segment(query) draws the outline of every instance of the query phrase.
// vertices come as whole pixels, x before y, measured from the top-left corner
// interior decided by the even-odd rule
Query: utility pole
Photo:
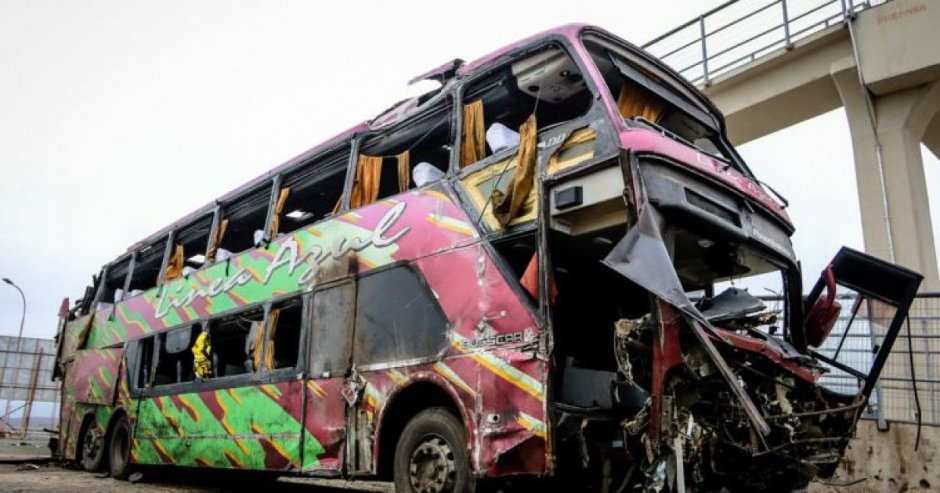
[[[2,281],[16,289],[20,294],[22,301],[22,311],[20,324],[14,352],[18,355],[25,321],[26,305],[25,295],[20,287],[16,285],[13,281],[8,278],[2,278]],[[6,401],[5,410],[3,417],[9,425],[9,416],[12,397],[16,385],[11,385]],[[8,349],[4,354],[3,366],[0,370],[0,385],[4,384],[5,372],[10,352]]]

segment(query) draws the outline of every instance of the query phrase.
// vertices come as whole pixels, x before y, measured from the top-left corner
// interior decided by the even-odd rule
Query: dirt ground
[[[50,461],[45,436],[29,439],[0,439],[0,492],[49,492],[62,493],[75,491],[90,492],[150,492],[154,493],[243,491],[335,493],[354,491],[358,492],[393,493],[392,484],[377,482],[342,482],[292,477],[279,479],[275,482],[235,473],[219,473],[203,470],[169,469],[143,469],[142,481],[135,484],[64,467]],[[862,421],[836,476],[828,483],[815,483],[808,488],[809,493],[893,493],[936,490],[934,485],[940,485],[940,468],[933,467],[940,438],[940,427],[925,427],[918,452],[912,451],[916,431],[912,426],[893,424],[888,432],[878,432],[873,422]]]
[[[305,478],[294,478],[264,479],[237,473],[215,473],[211,471],[161,468],[141,469],[142,479],[137,483],[115,480],[102,474],[88,473],[51,462],[45,436],[28,439],[0,439],[0,493],[29,493],[48,492],[63,493],[77,491],[88,493],[126,493],[137,492],[160,493],[195,492],[235,492],[242,491],[256,493],[260,491],[296,493],[344,493],[350,491],[368,493],[394,493],[392,484],[379,482],[342,482]]]

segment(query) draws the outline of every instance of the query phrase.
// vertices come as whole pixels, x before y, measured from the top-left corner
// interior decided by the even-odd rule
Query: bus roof
[[[258,186],[275,175],[290,169],[344,141],[349,140],[359,134],[369,132],[408,119],[418,107],[413,98],[397,103],[374,118],[358,124],[297,155],[285,162],[261,174],[143,239],[131,245],[117,260],[141,246],[152,242],[166,235],[172,230],[212,211],[218,204],[227,202]],[[457,66],[455,74],[457,79],[462,79],[476,74],[520,49],[548,38],[557,37],[576,40],[586,29],[614,39],[659,68],[674,76],[674,82],[683,85],[698,97],[699,101],[707,106],[718,119],[723,131],[724,127],[724,118],[718,108],[693,85],[661,61],[649,55],[641,48],[599,27],[582,23],[570,23],[546,30],[517,41],[467,63]],[[413,78],[412,82],[425,78],[427,75],[441,73],[446,64]],[[404,106],[412,106],[400,112],[394,111]],[[438,90],[444,93],[448,81]]]

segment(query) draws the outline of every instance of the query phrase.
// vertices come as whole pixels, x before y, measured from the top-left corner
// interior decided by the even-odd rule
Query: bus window
[[[256,368],[260,367],[262,353],[259,344],[263,332],[264,318],[264,312],[260,307],[210,322],[209,334],[211,349],[211,370],[213,378],[229,376],[252,372]]]
[[[206,254],[212,223],[212,215],[210,214],[202,217],[193,222],[178,229],[174,237],[174,244],[171,250],[164,275],[164,281],[168,282],[181,276],[185,276],[202,267],[206,259]]]
[[[127,297],[124,290],[131,263],[131,256],[127,255],[122,258],[113,262],[107,266],[104,272],[104,278],[99,287],[99,291],[96,297],[99,304],[95,309],[100,309],[109,304],[120,302]]]
[[[408,266],[398,266],[359,278],[355,320],[355,337],[354,360],[358,367],[433,357],[442,353],[447,347],[447,321],[431,292],[415,270]]]
[[[153,386],[186,382],[194,380],[193,365],[194,357],[191,348],[199,332],[198,327],[187,326],[158,335],[159,349],[157,365],[154,373]]]
[[[410,119],[388,131],[366,138],[361,148],[356,167],[356,174],[350,198],[350,208],[357,208],[386,197],[425,185],[443,177],[448,169],[452,142],[451,123],[451,102],[444,100],[423,116]]]
[[[135,381],[136,383],[136,388],[141,389],[150,387],[153,370],[152,366],[154,349],[155,337],[147,337],[138,341],[137,346],[139,349],[136,355],[135,365],[137,374]]]
[[[157,285],[167,241],[167,237],[165,236],[157,240],[150,242],[139,248],[136,252],[136,256],[133,269],[131,273],[131,278],[128,296],[135,296]]]
[[[281,191],[287,189],[286,200],[280,210],[277,221],[278,227],[272,236],[276,237],[278,233],[285,233],[299,229],[328,217],[336,210],[342,195],[349,156],[349,148],[347,144],[341,149],[330,153],[324,156],[318,157],[285,175],[282,184]]]
[[[267,332],[266,336],[267,346],[264,351],[265,368],[272,369],[292,368],[296,366],[298,360],[300,345],[300,336],[302,332],[303,310],[302,298],[298,298],[274,305],[268,314],[266,325]]]
[[[463,127],[462,131],[460,165],[464,167],[492,155],[518,147],[520,127],[530,115],[535,114],[538,130],[571,120],[585,113],[590,106],[591,98],[582,74],[570,56],[558,45],[549,45],[532,54],[503,65],[470,84],[463,93]]]
[[[263,182],[256,188],[232,200],[222,204],[222,223],[226,224],[216,240],[218,248],[215,254],[215,261],[224,261],[233,254],[241,252],[257,246],[264,233],[268,211],[269,200],[271,193],[271,182]]]
[[[667,86],[653,67],[644,65],[603,40],[588,38],[584,43],[617,105],[622,117],[641,124],[652,124],[667,130],[684,141],[714,156],[724,159],[730,159],[724,152],[716,119],[709,114],[708,108],[697,102],[695,96],[683,93],[680,89]]]
[[[312,323],[312,337],[310,353],[310,373],[313,378],[328,378],[334,376],[344,376],[349,367],[351,354],[353,311],[355,307],[356,284],[352,282],[345,282],[315,291],[313,296],[311,313]]]

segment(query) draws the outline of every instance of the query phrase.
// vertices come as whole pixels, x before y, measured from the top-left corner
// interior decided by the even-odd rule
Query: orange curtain
[[[176,244],[167,265],[164,275],[164,282],[169,282],[181,276],[184,265],[185,256],[184,252],[184,248],[181,244]]]
[[[511,181],[507,187],[505,194],[494,188],[492,195],[493,206],[493,214],[502,227],[506,227],[519,213],[535,183],[535,175],[537,159],[537,126],[536,117],[532,113],[520,127],[520,143],[518,151],[518,162]]]
[[[662,115],[664,108],[663,102],[657,97],[645,89],[629,81],[625,81],[620,91],[617,101],[618,108],[621,114],[625,118],[631,118],[639,116],[656,123]]]
[[[275,347],[274,343],[280,311],[279,309],[274,309],[269,312],[267,327],[267,336],[266,340],[267,347],[264,358],[265,362],[265,367],[268,369],[274,369],[275,365],[274,362]],[[258,351],[256,348],[256,355]]]
[[[398,176],[399,192],[406,192],[409,188],[411,178],[410,173],[410,152],[406,150],[398,155],[397,156]]]
[[[280,189],[278,198],[271,219],[271,229],[270,238],[275,239],[279,231],[280,217],[282,213],[288,197],[290,193],[290,187],[284,187]]]
[[[352,189],[350,199],[350,207],[354,209],[374,202],[378,197],[382,168],[382,156],[371,156],[360,154],[358,160],[355,178]]]
[[[477,162],[485,157],[485,138],[483,104],[483,100],[478,100],[464,105],[463,110],[463,124],[460,161],[460,166],[464,167],[470,164]]]
[[[229,224],[229,220],[226,218],[221,221],[213,237],[206,256],[207,262],[214,262],[219,247]]]

